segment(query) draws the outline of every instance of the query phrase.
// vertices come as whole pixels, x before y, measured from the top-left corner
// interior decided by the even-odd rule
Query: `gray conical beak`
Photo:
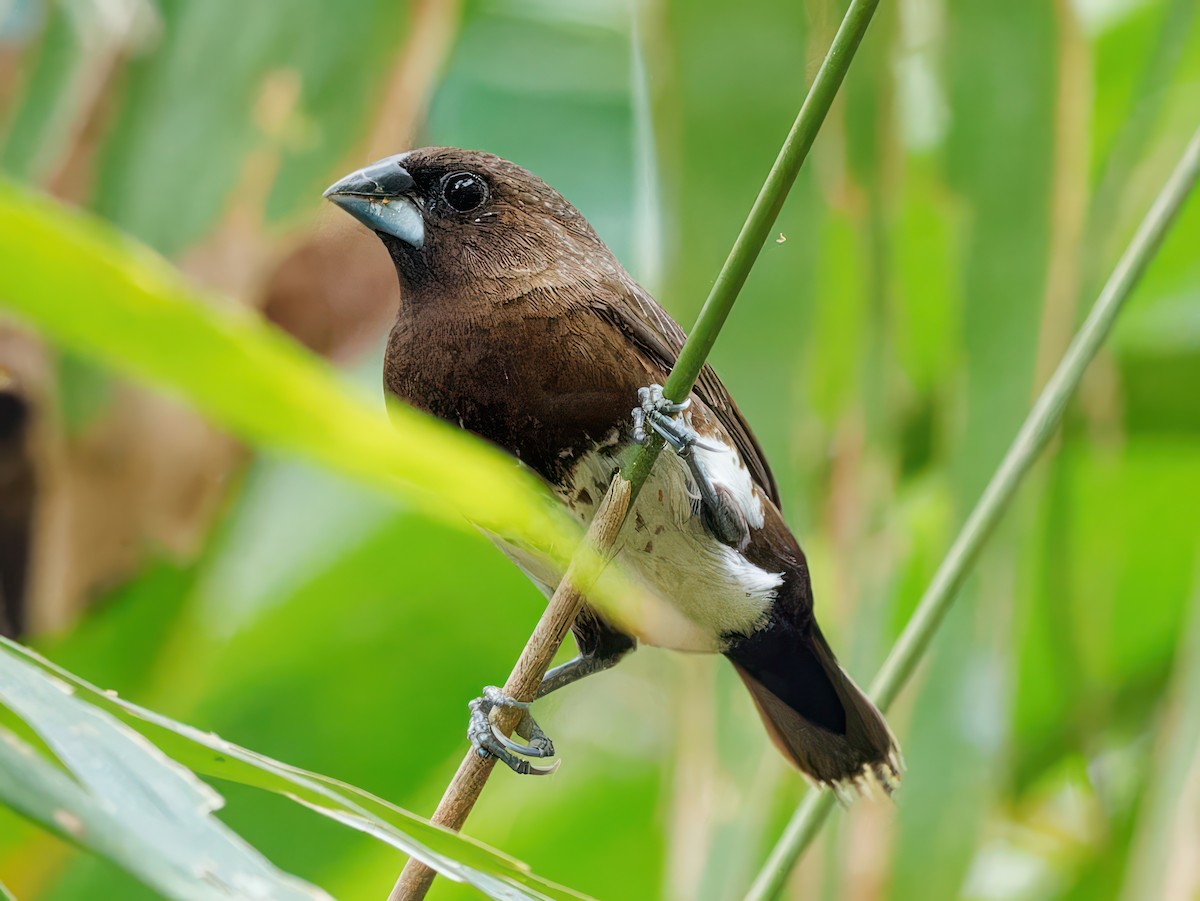
[[[411,175],[401,164],[399,157],[389,157],[346,176],[327,189],[323,195],[374,231],[393,236],[419,250],[424,244],[425,232],[423,217],[414,197],[415,184]]]

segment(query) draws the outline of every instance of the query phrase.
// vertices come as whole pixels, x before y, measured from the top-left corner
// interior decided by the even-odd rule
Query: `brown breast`
[[[552,289],[534,289],[518,298],[501,303],[410,304],[403,306],[389,339],[384,366],[385,389],[397,397],[502,446],[551,481],[557,483],[580,455],[608,437],[615,427],[628,433],[630,411],[637,401],[637,388],[666,376],[653,371],[622,334],[583,305],[569,305]]]

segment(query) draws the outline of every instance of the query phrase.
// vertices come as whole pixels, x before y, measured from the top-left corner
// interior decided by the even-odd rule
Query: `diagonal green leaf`
[[[66,346],[126,373],[173,388],[219,423],[252,442],[305,457],[372,484],[462,526],[462,517],[540,548],[566,562],[579,531],[538,480],[497,449],[410,408],[396,405],[390,410],[393,427],[333,374],[332,369],[248,311],[201,298],[163,259],[93,219],[8,183],[0,183],[0,303]]]
[[[42,669],[23,663],[15,656],[0,653],[0,702],[24,720],[59,758],[67,773],[8,730],[0,729],[0,798],[22,813],[82,847],[109,858],[164,894],[180,899],[329,899],[326,893],[278,870],[211,814],[223,805],[221,797],[184,767],[166,757],[134,731],[108,714],[74,697],[69,688]]]
[[[274,792],[417,858],[455,881],[465,882],[495,898],[579,899],[587,897],[531,874],[527,866],[483,844],[443,828],[356,787],[282,763],[116,697],[92,685],[19,644],[0,638],[0,664],[11,666],[19,659],[68,684],[80,700],[120,719],[150,740],[156,747],[196,773]]]

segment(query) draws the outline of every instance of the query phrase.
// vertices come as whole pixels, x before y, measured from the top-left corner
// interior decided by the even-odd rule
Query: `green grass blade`
[[[888,709],[915,670],[965,580],[1029,470],[1056,431],[1068,401],[1082,379],[1085,370],[1110,333],[1120,311],[1161,244],[1200,177],[1200,134],[1198,130],[1115,268],[1088,317],[1038,399],[1001,464],[972,511],[873,684],[870,693],[882,709]],[[764,901],[777,895],[798,859],[819,830],[833,806],[832,800],[811,793],[797,810],[747,894],[747,901]]]

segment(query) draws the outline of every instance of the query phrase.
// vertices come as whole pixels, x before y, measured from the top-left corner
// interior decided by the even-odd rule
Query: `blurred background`
[[[684,326],[690,325],[788,128],[845,7],[841,0],[643,0],[408,1],[0,0],[0,165],[5,173],[93,211],[173,259],[194,281],[252,308],[374,389],[398,289],[377,240],[320,199],[335,177],[384,155],[427,142],[482,148],[524,163],[562,191]],[[712,357],[773,460],[788,519],[809,552],[821,620],[852,674],[869,681],[1200,116],[1200,13],[1194,0],[885,0],[810,160]],[[428,816],[464,750],[466,701],[506,674],[541,610],[541,596],[485,541],[402,509],[334,476],[239,445],[174,398],[125,382],[0,320],[0,598],[6,627],[83,677],[171,716],[283,760],[346,780]],[[790,896],[833,899],[1197,899],[1200,887],[1200,202],[1191,203],[1070,408],[1062,435],[1033,475],[892,718],[910,767],[897,804],[863,803],[838,816],[792,877]],[[470,821],[468,832],[530,863],[539,874],[602,898],[728,899],[743,893],[804,787],[768,744],[749,699],[724,661],[643,649],[618,668],[542,703],[540,718],[566,758],[554,779],[522,780],[499,773]],[[279,865],[344,898],[383,898],[403,857],[269,794],[222,783],[225,820]],[[152,897],[129,877],[0,810],[0,878],[21,900]],[[443,878],[433,898],[472,896]]]

